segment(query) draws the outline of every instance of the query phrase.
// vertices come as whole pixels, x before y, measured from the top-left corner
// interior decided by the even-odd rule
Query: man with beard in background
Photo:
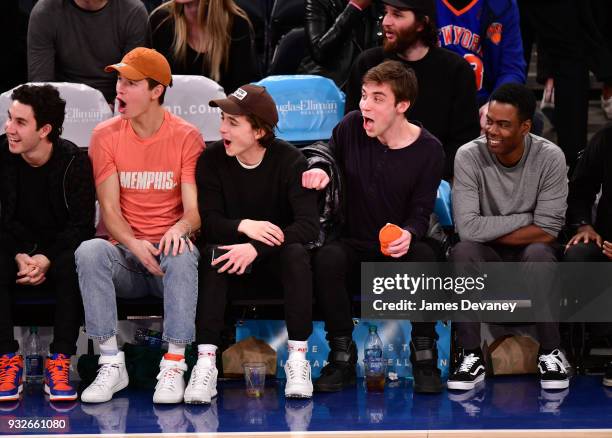
[[[363,75],[371,68],[387,60],[396,60],[413,69],[418,81],[418,98],[407,112],[407,118],[421,122],[424,127],[441,141],[444,147],[447,159],[444,176],[451,178],[455,153],[459,146],[478,136],[480,131],[475,83],[472,68],[462,57],[446,49],[438,48],[438,32],[435,22],[435,0],[383,0],[385,4],[385,13],[383,21],[384,41],[383,46],[364,51],[356,60],[346,87],[346,113],[358,108],[361,92],[361,83]]]

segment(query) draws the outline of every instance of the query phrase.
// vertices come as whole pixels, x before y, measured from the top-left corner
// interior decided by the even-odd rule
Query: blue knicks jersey
[[[461,55],[471,64],[475,72],[477,89],[480,93],[483,87],[484,76],[486,73],[484,70],[481,28],[482,27],[481,20],[484,0],[473,0],[466,6],[460,10],[455,9],[447,0],[437,0],[437,20],[438,24],[440,45]]]
[[[503,83],[510,82],[525,83],[525,66],[522,49],[516,0],[473,0],[460,10],[453,7],[449,0],[436,0],[437,6],[437,18],[440,45],[461,55],[471,64],[474,70],[479,99],[482,103],[495,88]]]

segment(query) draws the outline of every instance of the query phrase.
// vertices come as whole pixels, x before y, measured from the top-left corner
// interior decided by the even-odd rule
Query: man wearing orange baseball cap
[[[118,350],[116,296],[134,298],[152,294],[164,298],[164,317],[163,338],[169,345],[168,353],[162,359],[153,401],[157,403],[182,403],[185,388],[183,374],[187,369],[184,358],[185,345],[193,342],[195,335],[195,311],[197,303],[197,269],[199,253],[188,238],[200,227],[195,180],[196,161],[204,148],[202,136],[195,127],[166,111],[162,106],[166,89],[172,82],[170,67],[164,56],[152,49],[139,47],[126,54],[120,62],[106,67],[105,71],[118,73],[116,82],[118,116],[98,124],[93,133],[89,151],[102,218],[112,240],[95,239],[84,242],[76,251],[76,261],[84,307],[87,335],[99,342],[101,366],[95,380],[81,395],[81,401],[94,403],[109,401],[114,393],[126,387],[128,380],[123,352]]]

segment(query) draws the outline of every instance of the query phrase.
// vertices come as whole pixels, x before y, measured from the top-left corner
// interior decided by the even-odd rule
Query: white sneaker
[[[305,360],[293,359],[295,360],[289,360],[285,363],[284,368],[287,379],[285,390],[285,397],[290,398],[312,398],[313,388],[310,365],[309,361]]]
[[[81,395],[81,401],[89,403],[100,403],[112,400],[113,394],[127,387],[129,380],[125,364],[125,359],[124,352],[120,351],[115,356],[110,356],[100,355],[99,362],[100,368],[98,369],[96,379],[85,389]]]
[[[162,358],[160,365],[160,371],[157,377],[158,382],[156,385],[153,400],[154,403],[181,403],[183,400],[183,395],[185,391],[185,384],[183,374],[188,368],[183,358],[179,361]]]
[[[193,368],[189,382],[184,394],[184,402],[190,404],[210,404],[212,399],[217,395],[217,381],[218,371],[215,365],[209,357],[200,357]]]

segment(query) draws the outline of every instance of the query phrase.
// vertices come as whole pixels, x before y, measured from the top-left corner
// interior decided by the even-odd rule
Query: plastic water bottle
[[[30,327],[30,333],[27,338],[24,350],[25,350],[26,383],[41,383],[43,380],[44,354],[41,340],[38,334],[38,327]]]
[[[369,325],[369,333],[366,339],[364,347],[364,360],[375,359],[382,359],[383,355],[383,344],[377,332],[377,325]]]

